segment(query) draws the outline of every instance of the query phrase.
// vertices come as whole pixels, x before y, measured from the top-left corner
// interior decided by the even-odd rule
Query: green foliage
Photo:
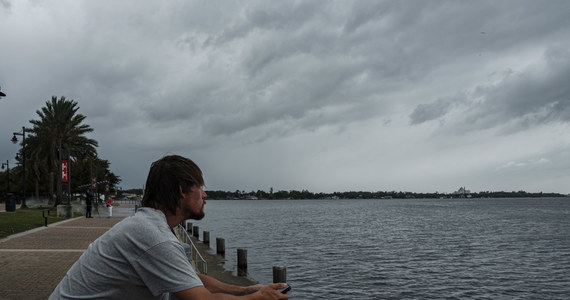
[[[44,106],[36,112],[40,119],[29,121],[34,127],[25,130],[28,134],[25,141],[25,147],[20,150],[18,161],[19,165],[12,172],[16,178],[22,178],[22,157],[26,157],[26,185],[29,196],[33,191],[37,196],[46,195],[50,197],[54,194],[59,177],[59,158],[68,159],[69,163],[72,193],[84,191],[84,185],[90,184],[93,176],[98,182],[108,180],[111,189],[122,180],[109,170],[110,163],[98,157],[97,152],[98,142],[85,136],[94,130],[90,126],[84,123],[87,117],[79,113],[79,107],[77,102],[62,97],[58,98],[54,96]],[[22,191],[22,179],[16,181],[12,191]],[[106,187],[102,185],[98,187],[102,193]]]
[[[122,191],[124,192],[122,193],[127,194],[132,194],[141,195],[142,197],[143,193],[143,189],[127,189]]]

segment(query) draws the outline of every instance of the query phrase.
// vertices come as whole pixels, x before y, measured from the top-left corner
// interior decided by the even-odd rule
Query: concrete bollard
[[[225,239],[223,238],[216,238],[216,250],[217,254],[225,255]]]
[[[203,231],[203,243],[208,245],[209,248],[210,245],[210,232],[208,231]]]
[[[198,240],[199,238],[199,226],[193,226],[193,236],[197,238]]]
[[[247,273],[247,249],[243,248],[239,248],[237,249],[237,253],[238,275],[241,276],[245,276]]]
[[[286,267],[282,266],[273,266],[273,283],[285,283],[287,282],[286,275]]]

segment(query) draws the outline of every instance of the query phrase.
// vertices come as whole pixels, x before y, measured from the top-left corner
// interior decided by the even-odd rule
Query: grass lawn
[[[0,212],[0,238],[4,238],[10,235],[32,229],[38,227],[44,226],[44,219],[42,216],[42,210],[35,208],[30,208],[26,209],[18,209],[14,212]],[[63,217],[56,217],[57,213],[55,209],[52,209],[48,218],[48,225],[66,219]]]

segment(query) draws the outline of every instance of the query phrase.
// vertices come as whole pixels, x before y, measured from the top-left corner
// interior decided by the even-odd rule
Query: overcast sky
[[[208,190],[308,190],[315,192],[358,190],[371,191],[452,192],[463,186],[473,191],[570,192],[570,1],[493,1],[156,1],[0,0],[0,87],[7,96],[0,100],[0,161],[13,160],[19,146],[11,143],[12,134],[39,117],[36,113],[53,95],[75,100],[94,132],[88,136],[99,141],[98,154],[111,162],[111,170],[123,179],[122,188],[142,188],[151,162],[167,154],[180,154],[194,159],[203,169]]]

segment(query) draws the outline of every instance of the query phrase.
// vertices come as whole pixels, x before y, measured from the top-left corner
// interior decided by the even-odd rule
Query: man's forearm
[[[177,298],[190,300],[199,299],[218,300],[241,299],[245,300],[288,299],[288,295],[277,292],[277,289],[281,289],[286,287],[286,284],[281,283],[264,285],[257,285],[246,287],[241,287],[224,283],[205,275],[198,275],[204,284],[204,286],[199,286],[174,293]]]
[[[207,290],[208,289],[211,293],[222,293],[240,296],[241,295],[247,295],[247,288],[228,284],[219,281],[209,276],[201,274],[198,275]]]

